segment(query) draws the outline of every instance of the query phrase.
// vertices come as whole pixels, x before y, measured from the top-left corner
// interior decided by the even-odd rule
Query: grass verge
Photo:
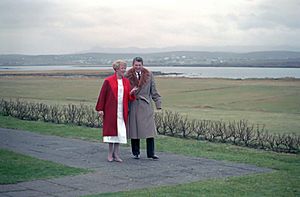
[[[19,129],[24,130],[31,131],[42,134],[59,136],[62,137],[66,137],[79,139],[93,141],[98,141],[102,140],[101,130],[96,128],[92,128],[76,126],[72,125],[58,124],[48,123],[40,121],[28,121],[20,120],[16,118],[9,116],[1,116],[0,114],[0,127],[5,128]]]
[[[49,161],[42,160],[10,151],[4,149],[0,149],[0,184],[11,184],[25,181],[29,181],[39,179],[53,178],[63,176],[71,175],[75,175],[89,172],[90,170],[83,169],[65,166],[66,165],[59,164]]]

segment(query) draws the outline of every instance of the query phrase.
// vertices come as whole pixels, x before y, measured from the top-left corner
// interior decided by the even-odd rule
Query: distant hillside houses
[[[207,52],[185,51],[179,51],[175,52],[147,53],[144,54],[130,53],[92,53],[78,54],[56,55],[0,55],[0,65],[4,66],[31,65],[100,65],[107,66],[112,64],[113,61],[117,59],[124,59],[130,65],[133,58],[137,56],[140,56],[144,58],[144,64],[150,66],[228,66],[250,66],[257,67],[255,66],[264,67],[300,67],[300,52],[282,51],[267,51],[263,52],[241,53],[219,52]]]

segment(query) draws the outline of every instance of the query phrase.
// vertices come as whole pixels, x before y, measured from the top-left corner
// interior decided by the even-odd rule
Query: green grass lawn
[[[265,124],[266,128],[271,132],[280,133],[300,133],[300,80],[289,80],[285,79],[277,80],[240,80],[218,79],[198,79],[176,78],[161,78],[157,77],[156,82],[163,99],[163,108],[169,110],[176,111],[183,115],[187,115],[191,119],[228,120],[235,120],[246,119],[255,124]],[[77,104],[82,103],[94,106],[103,80],[102,78],[62,78],[40,77],[26,77],[8,78],[2,77],[0,80],[0,90],[2,99],[17,98],[50,104]]]
[[[175,138],[166,136],[158,136],[156,143],[156,150],[166,152],[198,157],[203,157],[213,159],[252,164],[262,167],[272,168],[274,171],[269,173],[222,179],[216,179],[172,186],[159,187],[125,192],[103,194],[98,196],[200,196],[290,196],[300,196],[300,155],[280,153],[258,150],[235,146],[228,144],[222,144],[186,139]],[[15,118],[0,116],[0,127],[24,129],[29,131],[52,135],[56,135],[64,137],[71,137],[94,141],[95,139],[100,141],[101,130],[69,125],[59,125],[41,122],[23,121]],[[146,146],[143,143],[142,147]]]
[[[5,128],[19,129],[31,131],[42,134],[49,135],[53,135],[62,137],[66,137],[79,139],[93,141],[98,141],[102,140],[102,135],[100,129],[84,127],[82,127],[71,125],[57,124],[47,123],[39,121],[18,121],[18,119],[8,116],[1,116],[0,114],[0,127]]]
[[[2,149],[0,149],[0,184],[11,184],[19,182],[34,180],[39,179],[45,179],[63,176],[71,175],[75,175],[83,173],[89,172],[89,170],[77,168],[70,167],[59,164],[49,161],[42,160],[10,151]]]

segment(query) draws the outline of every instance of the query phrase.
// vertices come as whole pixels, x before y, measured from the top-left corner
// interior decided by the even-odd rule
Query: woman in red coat
[[[103,83],[98,99],[96,107],[96,112],[98,110],[99,116],[103,118],[103,142],[109,143],[108,161],[114,161],[123,162],[119,156],[119,143],[127,143],[127,135],[126,126],[128,118],[128,102],[135,99],[134,92],[136,91],[136,87],[130,90],[130,84],[129,80],[124,77],[127,65],[125,61],[121,60],[118,60],[113,63],[113,67],[115,74],[106,78]]]

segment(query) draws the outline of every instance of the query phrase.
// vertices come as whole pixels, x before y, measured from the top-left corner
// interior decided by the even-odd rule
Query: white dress
[[[118,99],[117,118],[117,125],[118,135],[116,136],[104,136],[103,138],[103,142],[112,143],[121,143],[125,144],[127,143],[126,128],[123,115],[123,97],[124,91],[122,79],[118,79]]]

